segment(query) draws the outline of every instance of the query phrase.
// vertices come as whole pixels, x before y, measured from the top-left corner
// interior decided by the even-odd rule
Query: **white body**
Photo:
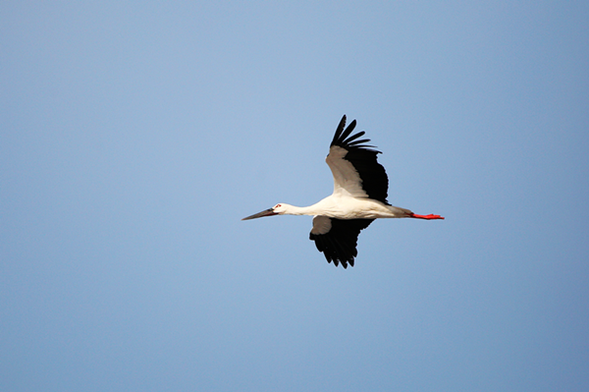
[[[318,215],[341,219],[365,219],[388,218],[400,218],[409,217],[413,214],[410,210],[398,207],[387,205],[379,201],[373,199],[352,197],[337,193],[335,193],[308,207],[300,207],[294,206],[284,203],[277,204],[272,210],[278,214],[303,215],[309,215],[314,216]]]

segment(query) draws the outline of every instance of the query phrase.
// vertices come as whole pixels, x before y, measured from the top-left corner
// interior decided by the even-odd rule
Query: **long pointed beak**
[[[262,217],[276,215],[278,214],[274,212],[272,208],[265,210],[247,217],[246,217],[241,220],[248,220]]]

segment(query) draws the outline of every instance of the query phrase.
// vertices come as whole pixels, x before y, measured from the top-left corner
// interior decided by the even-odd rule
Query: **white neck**
[[[313,205],[305,207],[301,207],[290,205],[285,203],[281,203],[285,211],[280,214],[291,215],[312,215],[310,216],[316,215],[320,212],[314,209],[315,205]]]
[[[281,214],[298,215],[308,215],[312,216],[319,215],[335,216],[332,214],[337,214],[337,201],[331,196],[330,196],[310,206],[302,207],[295,206],[284,203],[281,203],[285,211]]]

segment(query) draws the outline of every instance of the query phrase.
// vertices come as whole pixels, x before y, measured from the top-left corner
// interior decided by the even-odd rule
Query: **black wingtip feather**
[[[341,140],[344,140],[348,138],[348,137],[352,132],[355,128],[357,123],[356,120],[353,120],[345,129],[341,136],[340,137]]]
[[[364,135],[365,133],[365,131],[361,131],[348,138],[347,139],[348,144],[352,144],[353,141],[358,138]],[[364,139],[367,140],[369,141],[369,139]],[[356,143],[358,142],[353,142]]]
[[[365,134],[365,131],[361,131],[351,136],[350,135],[356,127],[357,122],[354,119],[346,128],[346,115],[344,115],[339,123],[330,146],[338,146],[348,150],[347,151],[364,149],[365,150],[380,153],[380,151],[375,150],[375,146],[364,144],[370,142],[370,139],[355,140],[357,139]]]
[[[336,142],[340,137],[342,132],[343,132],[346,122],[346,115],[343,115],[343,116],[339,123],[337,128],[333,139],[331,145],[334,145]]]

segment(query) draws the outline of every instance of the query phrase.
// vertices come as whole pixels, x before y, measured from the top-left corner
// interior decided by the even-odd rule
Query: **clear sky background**
[[[0,391],[589,391],[589,3],[585,1],[465,1],[131,2],[109,1],[69,2],[2,1],[0,9]],[[435,213],[447,217],[444,221],[378,220],[360,235],[356,267],[345,270],[328,264],[309,239],[311,217],[275,217],[243,222],[239,219],[281,202],[307,206],[332,193],[331,173],[324,161],[335,128],[346,113],[383,153],[379,158],[390,177],[389,202],[422,214]]]

